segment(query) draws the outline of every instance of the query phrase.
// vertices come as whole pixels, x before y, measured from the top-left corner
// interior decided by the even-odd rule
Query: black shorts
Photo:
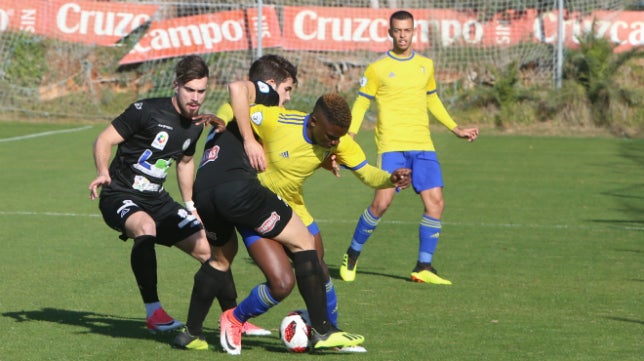
[[[265,238],[272,238],[281,233],[292,216],[292,209],[276,194],[261,185],[257,179],[247,179],[245,180],[228,182],[203,190],[195,190],[193,197],[197,210],[206,230],[209,242],[216,245],[221,245],[227,242],[235,231],[235,226],[245,227],[253,230]]]
[[[177,243],[202,230],[203,226],[195,216],[181,205],[173,200],[167,192],[160,192],[157,198],[143,197],[124,192],[102,192],[100,197],[99,208],[107,225],[122,233],[121,239],[126,240],[127,238],[124,225],[129,216],[138,211],[144,211],[156,221],[157,243],[170,247]]]

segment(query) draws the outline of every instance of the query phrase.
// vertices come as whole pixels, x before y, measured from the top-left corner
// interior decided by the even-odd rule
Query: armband
[[[185,207],[188,211],[192,212],[197,210],[196,209],[193,201],[185,201]]]

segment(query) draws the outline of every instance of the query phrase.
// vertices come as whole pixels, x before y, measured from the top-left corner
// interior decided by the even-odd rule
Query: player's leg
[[[395,188],[388,188],[386,189],[379,189],[375,191],[374,199],[371,204],[362,214],[359,219],[355,228],[349,248],[344,256],[342,264],[340,268],[340,275],[343,280],[350,282],[355,280],[357,269],[357,262],[361,252],[378,225],[379,221],[391,204],[395,195]]]
[[[336,328],[338,324],[338,314],[337,297],[334,285],[329,273],[328,267],[324,260],[324,247],[322,237],[317,224],[314,222],[307,227],[314,236],[315,247],[317,251],[319,260],[322,270],[325,285],[325,289],[327,304],[327,312],[329,319]]]
[[[263,314],[276,305],[290,294],[294,286],[295,280],[291,266],[291,262],[282,245],[274,240],[259,237],[255,235],[249,237],[248,232],[242,231],[247,247],[249,253],[257,265],[262,271],[266,278],[266,282],[258,285],[253,288],[248,296],[244,299],[234,308],[233,315],[238,322],[246,323],[250,317],[256,317]]]
[[[381,218],[385,213],[391,204],[396,193],[396,188],[377,189],[371,204],[362,214],[359,219],[355,228],[349,248],[344,256],[342,264],[340,268],[340,276],[345,281],[354,281],[356,276],[358,258],[363,248],[377,227]],[[411,163],[405,152],[388,152],[380,155],[378,162],[378,167],[391,173],[396,169],[404,167],[411,168]]]
[[[294,214],[287,226],[280,234],[274,237],[275,240],[288,244],[297,244],[295,248],[288,247],[292,255],[298,289],[305,302],[312,326],[311,335],[311,341],[313,349],[342,347],[358,345],[364,343],[364,336],[342,332],[334,326],[329,319],[327,312],[326,294],[324,284],[322,269],[318,257],[318,252],[314,248],[315,242],[311,234],[298,217]]]
[[[419,227],[419,247],[417,263],[412,272],[411,277],[413,281],[437,284],[443,284],[448,285],[452,283],[448,280],[440,277],[432,265],[433,257],[438,244],[442,226],[441,223],[441,218],[444,207],[444,201],[442,189],[443,185],[442,175],[439,163],[435,152],[416,152],[413,162],[412,182],[415,190],[420,194],[424,207],[424,213],[422,216]]]

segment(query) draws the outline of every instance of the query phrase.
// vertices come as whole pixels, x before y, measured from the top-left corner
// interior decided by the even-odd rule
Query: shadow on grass
[[[633,176],[624,180],[629,182],[625,186],[604,192],[602,194],[613,198],[619,202],[620,206],[620,211],[625,215],[624,219],[607,219],[603,220],[597,219],[592,221],[596,223],[601,223],[612,224],[617,227],[638,230],[643,230],[644,221],[641,216],[644,212],[644,183],[640,177]],[[620,156],[632,162],[637,169],[644,169],[644,143],[640,141],[622,142],[620,149]],[[609,172],[613,171],[609,169]]]
[[[364,274],[387,277],[394,279],[402,280],[411,281],[410,277],[406,276],[395,275],[379,272],[364,270],[364,268],[360,268],[357,272],[356,279],[360,274]],[[328,267],[330,276],[334,279],[341,280],[339,273],[339,267],[332,267],[327,265]]]
[[[140,318],[130,318],[84,311],[67,310],[54,308],[44,308],[40,310],[7,312],[2,313],[2,316],[14,319],[17,323],[32,322],[49,322],[64,325],[86,328],[82,333],[98,334],[115,338],[124,338],[156,341],[167,344],[169,348],[177,332],[158,333],[153,335],[148,332],[145,326],[145,320]],[[249,336],[244,336],[243,348],[247,350],[259,347],[267,351],[283,353],[288,352],[282,345],[276,333],[272,335],[267,337]],[[212,350],[224,353],[219,347],[219,329],[204,328],[204,332]]]
[[[616,321],[626,322],[639,324],[644,325],[644,321],[642,320],[638,320],[626,318],[618,317],[605,317],[608,319]]]

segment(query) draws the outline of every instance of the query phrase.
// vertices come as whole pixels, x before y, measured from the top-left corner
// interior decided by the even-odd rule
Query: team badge
[[[263,82],[259,81],[257,82],[258,88],[258,89],[260,92],[265,94],[269,93],[270,89],[269,85]]]
[[[151,145],[154,148],[159,150],[163,150],[165,147],[169,139],[169,135],[166,131],[161,131],[155,136],[154,140]]]
[[[190,140],[189,138],[185,140],[182,146],[182,150],[184,151],[187,150],[191,143],[191,138]]]
[[[251,121],[255,124],[260,126],[263,120],[263,116],[262,112],[259,111],[254,113],[251,116]]]

